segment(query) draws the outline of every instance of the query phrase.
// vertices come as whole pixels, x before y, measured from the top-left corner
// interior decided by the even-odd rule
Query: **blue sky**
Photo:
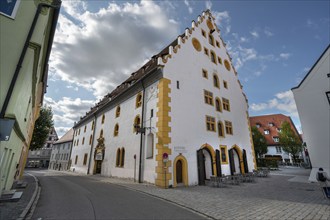
[[[291,90],[292,87],[297,86],[328,45],[330,25],[329,17],[330,1],[188,1],[84,1],[69,1],[63,0],[61,12],[50,59],[49,85],[45,100],[45,104],[52,106],[54,113],[54,119],[57,132],[61,136],[103,96],[117,86],[155,54],[171,42],[189,26],[205,9],[210,9],[221,32],[221,36],[226,43],[244,90],[248,98],[250,107],[249,112],[251,116],[266,114],[280,113],[291,116],[298,129],[301,130],[299,119]]]

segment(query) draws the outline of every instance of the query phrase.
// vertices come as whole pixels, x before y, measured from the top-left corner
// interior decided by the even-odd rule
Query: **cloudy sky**
[[[63,0],[61,12],[58,23],[50,60],[50,68],[47,94],[45,96],[45,104],[52,106],[54,113],[54,119],[57,132],[60,137],[102,97],[112,90],[159,51],[173,41],[179,34],[183,33],[186,27],[191,27],[191,21],[196,19],[205,9],[210,9],[215,18],[223,39],[227,44],[227,48],[232,58],[250,105],[249,111],[251,116],[266,114],[280,113],[291,116],[298,129],[301,130],[299,119],[291,91],[292,87],[297,86],[325,49],[329,43],[329,15],[330,1],[307,1],[203,1],[176,0],[154,1],[149,0],[135,1],[108,1],[104,0],[74,1]]]

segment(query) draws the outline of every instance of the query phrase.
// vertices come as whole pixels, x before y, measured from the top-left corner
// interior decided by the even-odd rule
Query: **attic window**
[[[219,48],[220,48],[220,44],[217,40],[216,42],[216,46]]]
[[[225,66],[228,71],[232,70],[231,69],[230,64],[228,60],[225,60],[224,63]]]
[[[209,45],[210,43],[213,47],[214,45],[214,39],[212,35],[213,34],[209,34]]]
[[[209,54],[208,49],[204,47],[204,54],[208,56],[209,56]]]
[[[256,126],[258,128],[260,128],[261,124],[259,123],[257,123]]]
[[[202,31],[202,36],[205,37],[206,37],[206,33],[202,28],[201,33]]]
[[[272,126],[273,128],[274,124],[273,122],[269,122],[268,124],[271,128]]]
[[[222,64],[222,60],[219,56],[218,59],[218,63]]]
[[[274,142],[277,142],[275,143],[279,142],[279,137],[273,137]]]
[[[264,134],[269,134],[270,132],[268,129],[266,130],[264,130]]]

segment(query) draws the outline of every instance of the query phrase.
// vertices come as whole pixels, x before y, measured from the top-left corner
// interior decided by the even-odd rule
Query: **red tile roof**
[[[274,137],[279,137],[279,133],[278,129],[280,129],[283,122],[288,121],[291,126],[291,127],[297,136],[298,135],[301,139],[301,137],[298,132],[290,117],[282,114],[275,114],[271,115],[266,115],[256,116],[250,117],[250,123],[251,127],[253,126],[257,126],[257,123],[260,127],[257,129],[265,136],[267,144],[267,145],[271,146],[278,145],[280,144],[278,142],[274,142]],[[269,130],[269,134],[265,134],[264,132],[265,130]]]

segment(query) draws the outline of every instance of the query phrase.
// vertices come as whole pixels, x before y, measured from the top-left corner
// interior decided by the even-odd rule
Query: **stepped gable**
[[[198,26],[198,24],[202,23],[204,18],[207,14],[214,19],[214,18],[209,10],[207,10],[202,13],[203,14],[198,16],[198,22],[193,21],[192,27],[191,29],[187,28],[184,33],[180,35],[167,46],[157,54],[151,57],[151,59],[135,72],[132,73],[131,76],[118,86],[112,91],[103,97],[95,106],[91,108],[89,112],[86,112],[86,115],[80,118],[80,120],[75,126],[77,125],[84,119],[96,112],[102,107],[124,92],[130,87],[136,83],[145,76],[151,73],[154,68],[163,66],[164,63],[166,63],[168,58],[171,58],[170,49],[171,47],[175,54],[180,47],[179,42],[184,42],[184,39],[188,39],[188,35],[195,29],[193,28]],[[216,25],[215,27],[217,32],[220,33],[220,31]],[[227,52],[230,59],[231,61],[231,58]],[[233,71],[237,74],[235,70]]]

